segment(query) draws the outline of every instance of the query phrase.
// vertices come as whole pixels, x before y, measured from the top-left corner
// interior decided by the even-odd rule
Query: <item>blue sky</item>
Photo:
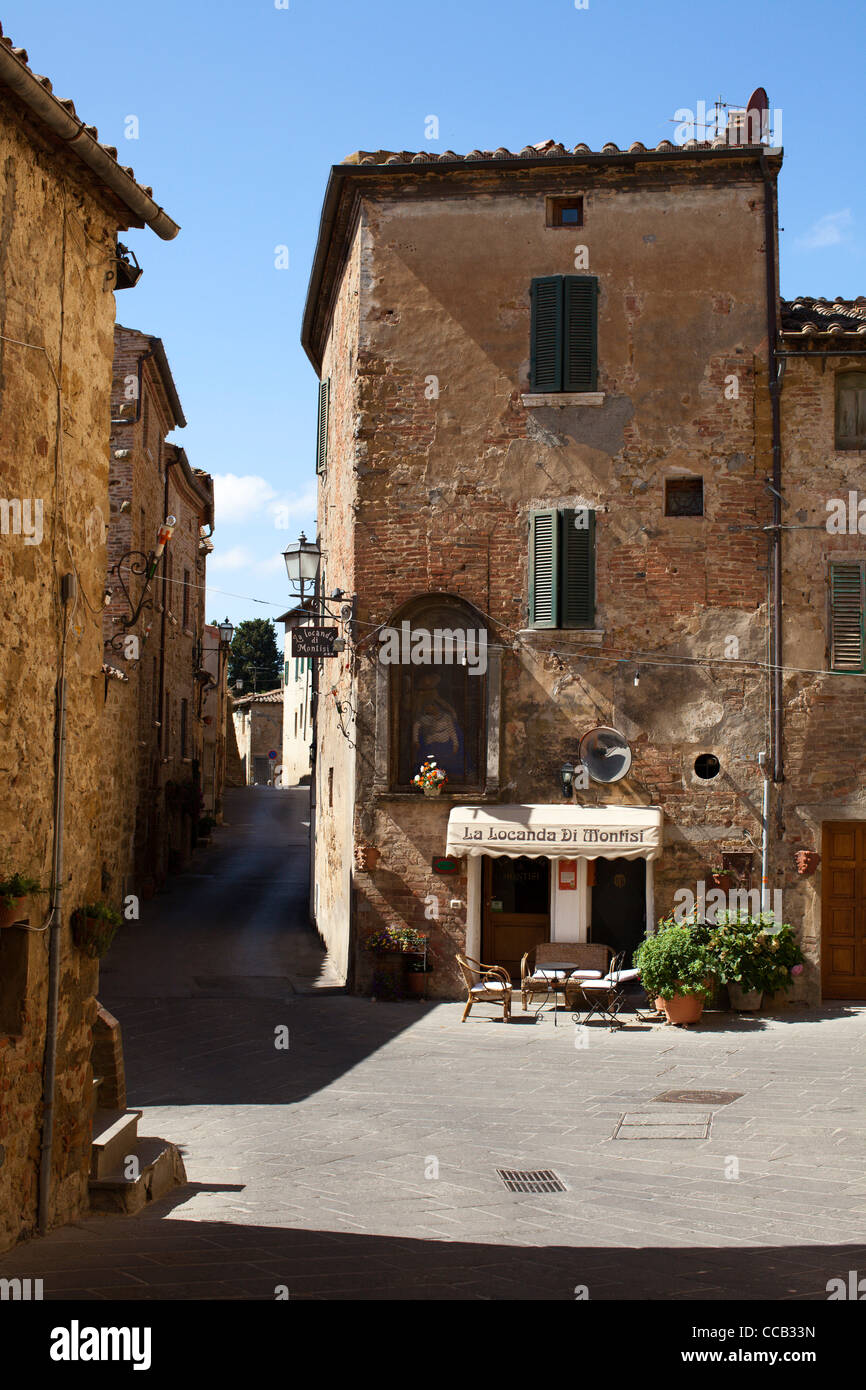
[[[554,0],[325,0],[272,0],[150,0],[133,6],[107,0],[1,0],[3,31],[101,133],[183,228],[175,242],[163,243],[146,228],[126,235],[145,271],[137,288],[118,295],[118,321],[163,338],[189,424],[173,437],[217,480],[216,550],[210,561],[208,616],[274,616],[290,604],[281,551],[302,527],[315,534],[314,455],[316,380],[299,343],[300,322],[328,168],[358,148],[519,148],[548,138],[592,147],[672,138],[674,111],[722,99],[739,105],[761,84],[781,117],[786,157],[781,179],[782,293],[854,297],[865,292],[863,162],[857,73],[866,50],[866,5],[857,0],[758,0],[691,7],[665,0]],[[440,140],[425,140],[425,121],[438,116]],[[288,247],[289,269],[275,269],[275,247]],[[127,116],[138,117],[138,139],[126,140]]]

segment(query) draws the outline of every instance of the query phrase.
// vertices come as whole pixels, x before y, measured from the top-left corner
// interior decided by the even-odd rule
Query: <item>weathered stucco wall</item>
[[[354,839],[355,735],[351,717],[341,716],[337,708],[353,693],[353,678],[349,654],[319,661],[317,716],[318,755],[314,769],[316,816],[313,916],[334,965],[344,977],[350,969],[350,935]],[[326,470],[319,483],[318,520],[325,594],[338,587],[350,595],[360,587],[355,565],[356,536],[352,525],[358,494],[355,466],[358,430],[363,426],[358,414],[359,306],[367,288],[362,269],[362,229],[356,228],[334,311],[332,329],[323,363],[322,378],[331,380],[331,398]]]

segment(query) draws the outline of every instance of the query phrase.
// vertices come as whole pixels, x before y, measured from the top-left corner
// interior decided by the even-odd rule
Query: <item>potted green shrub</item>
[[[101,900],[95,903],[78,908],[72,913],[72,929],[74,942],[83,953],[92,958],[100,958],[106,954],[122,921],[121,913]]]
[[[741,910],[718,913],[711,942],[711,949],[716,959],[718,978],[727,985],[731,1006],[738,1011],[754,1011],[760,1008],[763,995],[790,988],[794,977],[803,971],[804,958],[797,943],[793,927],[787,923],[776,923],[773,912],[763,912],[755,916]]]
[[[23,917],[22,909],[25,899],[35,893],[42,891],[39,882],[29,876],[16,872],[0,880],[0,929],[11,925]]]
[[[700,1020],[706,1000],[714,990],[714,964],[709,946],[711,929],[704,923],[696,921],[679,922],[673,917],[660,919],[656,932],[646,936],[634,955],[634,966],[639,970],[643,986],[650,998],[655,999],[657,1008],[664,1011],[671,1024],[690,1024]]]

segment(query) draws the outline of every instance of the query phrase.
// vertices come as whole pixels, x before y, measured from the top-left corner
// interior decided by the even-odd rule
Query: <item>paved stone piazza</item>
[[[778,1017],[740,1020],[714,1013],[693,1030],[631,1022],[624,1031],[576,1030],[567,1015],[533,1024],[518,1011],[511,1025],[486,1020],[479,1009],[461,1025],[461,1005],[389,1004],[347,997],[297,995],[287,998],[128,1000],[122,1006],[134,1102],[145,1107],[142,1132],[168,1136],[182,1145],[190,1186],[135,1218],[97,1216],[12,1252],[0,1260],[0,1274],[43,1276],[46,1299],[273,1299],[276,1285],[286,1285],[291,1299],[572,1299],[583,1284],[590,1299],[826,1299],[827,1280],[866,1267],[866,1176],[863,1171],[865,1008],[790,1009]],[[507,1192],[496,1168],[554,1169],[568,1190],[540,1196]],[[654,1102],[664,1090],[741,1090],[741,1099],[718,1107]],[[285,1023],[291,1032],[288,1052],[273,1047],[274,1029]]]
[[[274,1300],[278,1288],[294,1299],[589,1300],[827,1300],[827,1280],[866,1272],[866,1176],[864,1168],[866,1005],[790,1006],[774,1017],[706,1013],[699,1027],[682,1029],[629,1017],[626,1029],[575,1028],[566,1011],[523,1014],[517,997],[511,1024],[477,1006],[462,1024],[463,1003],[383,1002],[345,995],[305,916],[308,803],[304,792],[251,787],[227,793],[226,823],[170,888],[144,905],[141,921],[120,934],[101,968],[100,999],[122,1023],[129,1105],[144,1111],[138,1130],[181,1146],[189,1183],[135,1216],[95,1215],[19,1246],[0,1257],[0,1277],[42,1277],[46,1300]],[[553,1170],[567,1190],[537,1194],[508,1191],[496,1170]],[[729,1104],[659,1102],[655,1096],[685,1090],[742,1092]]]

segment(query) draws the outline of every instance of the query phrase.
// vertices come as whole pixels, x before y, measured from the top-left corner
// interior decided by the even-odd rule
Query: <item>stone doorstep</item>
[[[90,1203],[93,1211],[135,1214],[148,1203],[157,1200],[176,1187],[186,1184],[187,1178],[181,1154],[176,1145],[159,1138],[139,1137],[133,1151],[139,1162],[139,1176],[134,1179],[126,1177],[122,1168],[99,1178],[92,1178],[89,1183]]]
[[[135,1151],[137,1140],[137,1126],[143,1112],[139,1110],[98,1109],[94,1113],[92,1125],[91,1164],[90,1178],[97,1179],[105,1177],[122,1166],[122,1160],[126,1155]]]

